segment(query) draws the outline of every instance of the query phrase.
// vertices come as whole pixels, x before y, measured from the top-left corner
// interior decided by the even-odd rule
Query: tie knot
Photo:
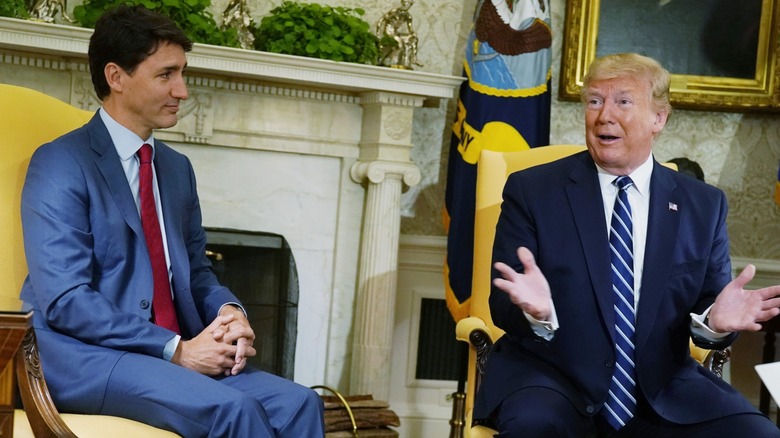
[[[623,175],[622,176],[618,176],[612,183],[616,184],[619,189],[620,190],[624,190],[628,188],[632,185],[633,185],[633,182],[629,176]]]
[[[147,144],[145,144],[138,150],[137,154],[139,157],[141,163],[150,163],[152,160],[152,149],[151,145]]]

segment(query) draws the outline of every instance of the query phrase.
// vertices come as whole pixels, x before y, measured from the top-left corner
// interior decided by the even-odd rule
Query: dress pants
[[[495,422],[499,433],[498,438],[550,438],[554,437],[589,438],[718,438],[748,437],[753,438],[780,438],[780,430],[765,416],[757,412],[734,415],[700,423],[684,425],[668,422],[656,414],[641,396],[638,401],[638,410],[635,418],[619,431],[614,431],[599,413],[590,418],[582,415],[567,398],[558,392],[548,388],[538,387],[530,387],[513,393],[503,401],[495,414]]]
[[[157,358],[127,352],[121,358],[112,372],[107,386],[101,413],[128,418],[176,432],[184,437],[286,437],[295,438],[324,436],[323,405],[319,395],[310,389],[272,374],[247,367],[236,376],[209,377]]]

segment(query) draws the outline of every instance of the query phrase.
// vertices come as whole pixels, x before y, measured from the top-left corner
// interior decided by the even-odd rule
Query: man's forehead
[[[643,83],[635,78],[627,76],[620,76],[617,77],[595,80],[591,82],[585,90],[586,94],[616,94],[620,95],[627,94],[634,94],[638,92],[644,92],[648,87]]]

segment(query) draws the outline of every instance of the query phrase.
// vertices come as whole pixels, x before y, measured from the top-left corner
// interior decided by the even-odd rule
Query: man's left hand
[[[743,288],[755,275],[755,266],[747,265],[739,275],[727,285],[718,296],[709,314],[709,326],[713,331],[722,333],[746,330],[751,331],[757,331],[761,329],[761,323],[770,319],[780,314],[780,285],[771,286],[766,288],[755,290],[747,290]]]
[[[231,305],[225,305],[220,312],[220,316],[231,314],[234,317],[230,323],[221,326],[213,332],[214,340],[236,345],[237,349],[235,357],[235,365],[231,368],[225,370],[225,376],[235,375],[242,371],[246,365],[248,357],[254,356],[257,353],[253,346],[255,335],[247,319],[242,310],[235,306]]]

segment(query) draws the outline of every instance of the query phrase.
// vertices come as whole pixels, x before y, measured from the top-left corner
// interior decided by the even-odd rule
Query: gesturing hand
[[[548,282],[536,264],[533,254],[525,246],[517,249],[517,255],[524,268],[524,273],[520,274],[504,263],[500,262],[495,263],[494,267],[498,270],[502,278],[494,279],[493,284],[499,289],[508,294],[511,302],[539,321],[547,321],[551,314],[551,294]]]
[[[748,264],[737,277],[728,284],[717,297],[709,314],[709,327],[716,332],[734,332],[743,330],[756,331],[761,329],[760,322],[766,321],[780,314],[780,285],[773,286],[756,290],[745,290],[744,286],[755,276],[755,266]]]

